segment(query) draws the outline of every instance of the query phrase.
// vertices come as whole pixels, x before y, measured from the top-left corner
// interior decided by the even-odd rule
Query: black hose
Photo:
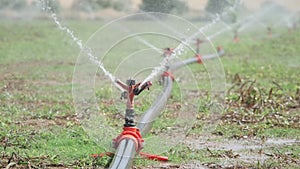
[[[153,121],[157,118],[162,111],[165,106],[170,95],[172,90],[173,81],[171,77],[164,77],[163,79],[164,85],[163,92],[159,95],[154,103],[143,115],[139,121],[137,126],[140,130],[141,135],[143,136],[147,134],[150,130],[152,126]]]
[[[131,139],[125,139],[120,142],[115,154],[114,158],[110,166],[110,169],[126,169],[130,168],[131,165],[136,153],[136,149],[134,141]]]

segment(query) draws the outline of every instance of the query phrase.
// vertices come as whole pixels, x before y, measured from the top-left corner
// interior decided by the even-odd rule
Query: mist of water
[[[154,68],[149,76],[145,78],[145,80],[141,83],[144,84],[152,79],[156,77],[163,72],[167,70],[167,66],[169,62],[178,57],[186,53],[186,46],[189,46],[186,44],[188,44],[196,38],[201,34],[203,35],[205,30],[209,29],[210,28],[214,25],[220,21],[223,16],[228,15],[228,13],[236,9],[237,6],[240,5],[241,1],[235,1],[234,5],[229,7],[227,10],[220,15],[216,14],[212,21],[198,29],[198,31],[180,43],[174,50],[170,57],[168,57],[164,58],[162,62],[161,61],[160,66]]]
[[[233,30],[233,27],[240,26],[238,29],[239,33],[240,32],[245,29],[252,24],[257,21],[259,17],[266,14],[268,10],[272,9],[272,7],[270,7],[265,10],[264,11],[257,14],[253,14],[251,15],[241,19],[231,25],[226,24],[226,27],[211,35],[207,37],[208,40],[212,40],[222,34],[230,30]],[[268,27],[266,25],[260,22],[264,27]]]

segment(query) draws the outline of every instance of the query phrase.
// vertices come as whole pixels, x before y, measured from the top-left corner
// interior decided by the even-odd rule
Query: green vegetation
[[[181,14],[187,11],[188,9],[188,7],[185,1],[177,0],[142,0],[142,5],[141,3],[140,9],[147,12],[156,12]]]
[[[229,2],[231,1],[214,0],[209,0],[206,6],[205,10],[211,14],[215,15],[216,14],[221,14],[225,9],[231,5]]]
[[[72,7],[73,8],[76,10],[80,10],[85,12],[89,12],[101,9],[110,8],[112,8],[119,11],[126,9],[127,7],[131,5],[131,1],[127,0],[120,1],[112,0],[75,0]]]
[[[26,7],[26,1],[24,0],[13,1],[9,0],[2,0],[1,2],[0,9],[7,8],[14,9],[18,10],[24,8],[25,5]]]
[[[103,167],[110,161],[110,157],[94,158],[90,155],[104,152],[104,147],[99,147],[88,136],[82,128],[76,116],[72,99],[72,74],[79,50],[71,39],[62,32],[58,30],[52,22],[44,21],[27,22],[23,21],[16,22],[6,21],[1,21],[0,26],[0,153],[0,168],[8,166],[19,168],[51,168],[67,167],[74,168]],[[300,30],[290,34],[284,33],[279,38],[252,40],[241,37],[241,42],[237,44],[232,43],[222,44],[226,51],[226,56],[222,58],[228,85],[223,114],[218,125],[207,142],[223,145],[225,140],[229,142],[258,140],[262,142],[272,139],[278,140],[289,139],[300,139],[300,61],[299,56]],[[250,150],[253,154],[269,157],[264,161],[243,161],[241,157],[246,149],[240,151],[218,148],[214,149],[208,144],[198,148],[185,144],[179,145],[162,154],[170,157],[170,166],[188,165],[190,161],[199,161],[203,165],[211,167],[222,167],[223,162],[229,159],[236,168],[297,168],[300,163],[299,159],[300,151],[298,143],[289,145],[268,144],[268,146]],[[170,105],[156,122],[150,136],[166,131],[168,125],[172,125],[176,110],[180,109],[180,94],[176,92],[180,89],[175,85],[170,101]],[[202,138],[202,129],[209,112],[210,98],[205,91],[199,103],[199,108],[197,114],[197,122],[193,126],[188,137]],[[68,24],[84,42],[95,31],[103,24],[85,21],[70,21]],[[111,91],[107,89],[96,91],[96,96],[108,102],[99,102],[102,111],[110,116],[109,112],[117,112],[113,102],[109,102]],[[161,163],[139,159],[134,162],[138,167],[147,166],[161,166]],[[122,116],[112,115],[110,124],[116,127],[121,127]],[[205,69],[199,65],[191,67],[197,78]],[[137,106],[143,111],[147,108],[137,102]],[[204,90],[203,85],[199,84],[200,89]],[[198,139],[194,139],[195,145]]]

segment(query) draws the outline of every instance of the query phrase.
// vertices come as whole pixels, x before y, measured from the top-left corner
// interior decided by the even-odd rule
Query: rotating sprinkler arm
[[[117,78],[116,82],[119,86],[125,90],[125,94],[122,94],[121,98],[123,98],[123,97],[127,99],[127,109],[133,109],[134,107],[134,94],[135,96],[134,92],[133,92],[136,85],[135,86],[135,81],[133,80],[127,80],[127,84],[124,83],[118,79]]]
[[[147,82],[138,88],[138,87],[134,89],[134,94],[137,95],[138,95],[147,88],[149,91],[149,87],[152,86],[152,82],[150,81]],[[140,83],[139,84],[140,86]]]
[[[115,81],[123,90],[127,91],[128,90],[128,86],[120,80],[118,79],[115,80]]]

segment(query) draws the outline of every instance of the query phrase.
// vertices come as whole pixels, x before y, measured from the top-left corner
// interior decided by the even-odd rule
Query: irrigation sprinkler
[[[127,99],[125,118],[125,121],[122,133],[114,139],[113,140],[113,144],[114,148],[117,148],[117,154],[116,152],[117,157],[126,157],[125,159],[121,160],[117,159],[119,158],[114,158],[118,161],[114,162],[113,161],[113,166],[110,168],[120,168],[119,165],[124,166],[127,168],[131,164],[130,160],[128,163],[128,160],[134,156],[135,152],[139,152],[143,147],[144,140],[143,139],[140,133],[139,128],[136,127],[134,120],[135,115],[134,112],[134,97],[139,94],[147,88],[149,89],[149,88],[152,84],[150,81],[141,86],[140,87],[140,83],[136,84],[134,80],[130,79],[128,80],[127,80],[126,84],[120,81],[121,80],[116,80],[116,82],[119,86],[125,90],[124,93],[121,94],[121,98]],[[125,145],[127,145],[127,147],[130,147],[130,151],[125,151]]]
[[[126,84],[119,80],[116,80],[116,82],[119,86],[125,90],[121,95],[121,99],[127,99],[126,109],[125,114],[125,121],[123,129],[123,132],[117,137],[113,140],[114,146],[114,148],[117,148],[121,141],[125,139],[131,139],[135,142],[136,152],[140,151],[143,147],[143,143],[144,141],[141,136],[139,129],[137,128],[134,120],[135,116],[134,111],[134,97],[139,94],[147,88],[149,91],[149,87],[153,84],[149,81],[142,85],[141,84],[141,83],[136,84],[134,80],[130,79],[126,81]]]

